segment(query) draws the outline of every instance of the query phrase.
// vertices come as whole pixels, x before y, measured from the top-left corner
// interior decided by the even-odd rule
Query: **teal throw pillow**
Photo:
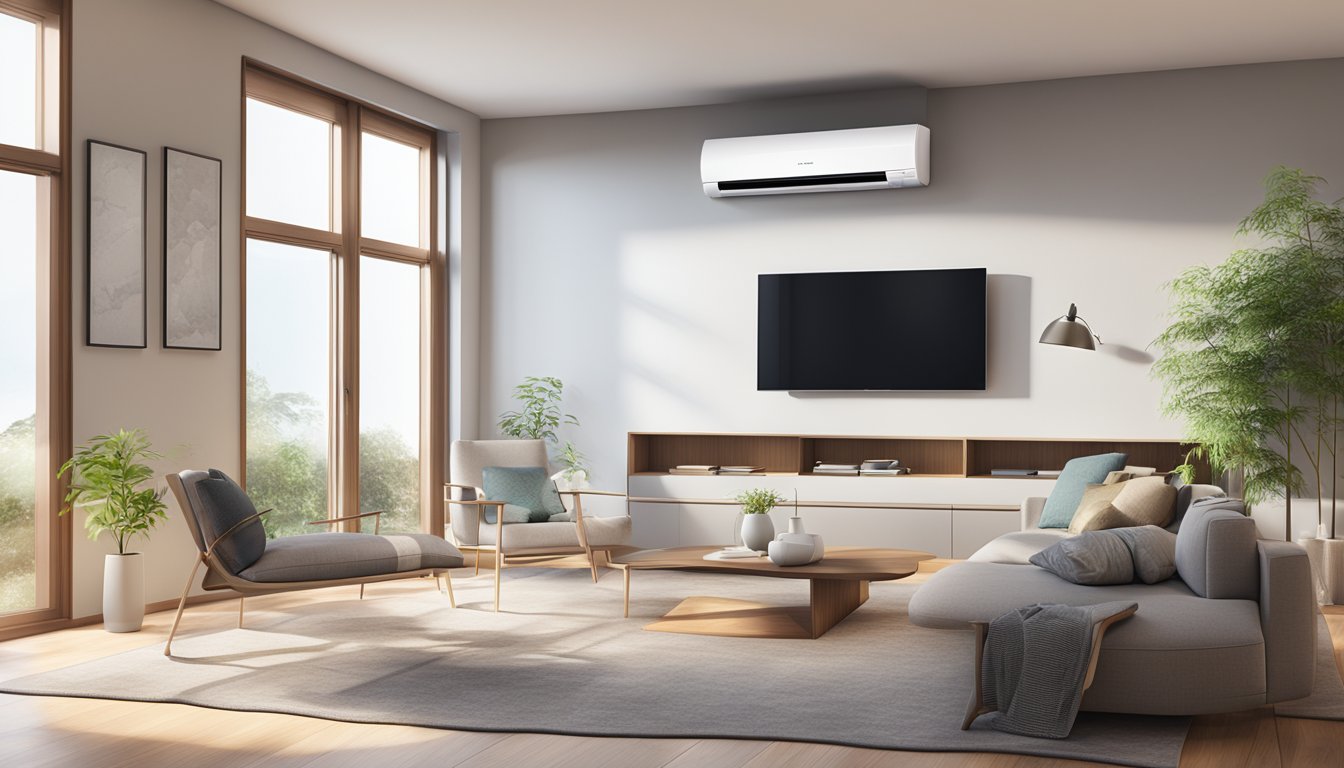
[[[553,481],[549,477],[544,467],[485,467],[482,471],[482,486],[487,499],[506,501],[504,522],[546,522],[553,515],[563,514],[566,510],[561,502]],[[522,520],[509,506],[517,507],[528,512],[527,520]],[[494,523],[493,509],[486,508],[486,522]]]
[[[1072,519],[1078,508],[1088,484],[1101,484],[1109,473],[1123,469],[1128,457],[1123,453],[1108,453],[1099,455],[1074,458],[1066,463],[1045,504],[1038,524],[1038,528],[1068,528]]]

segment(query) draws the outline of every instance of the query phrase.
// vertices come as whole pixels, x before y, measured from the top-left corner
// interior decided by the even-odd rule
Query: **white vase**
[[[768,514],[744,514],[741,529],[741,533],[743,545],[755,551],[767,551],[770,542],[775,538],[775,532],[772,520]]]
[[[118,633],[139,631],[142,626],[145,608],[143,555],[139,553],[129,553],[121,555],[113,554],[106,555],[103,584],[103,617],[105,631]]]
[[[1310,563],[1314,596],[1318,603],[1326,604],[1330,602],[1327,585],[1326,539],[1319,538],[1299,538],[1296,542],[1306,550]]]

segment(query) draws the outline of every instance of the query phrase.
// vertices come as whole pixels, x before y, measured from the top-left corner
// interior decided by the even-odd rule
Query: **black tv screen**
[[[758,299],[758,390],[985,390],[986,377],[986,269],[963,269],[777,274],[760,275]]]

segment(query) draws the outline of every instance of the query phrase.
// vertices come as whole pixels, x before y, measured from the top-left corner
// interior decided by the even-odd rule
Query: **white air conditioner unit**
[[[702,148],[701,169],[704,193],[712,197],[842,191],[926,186],[929,182],[929,128],[913,124],[829,131],[706,140]]]

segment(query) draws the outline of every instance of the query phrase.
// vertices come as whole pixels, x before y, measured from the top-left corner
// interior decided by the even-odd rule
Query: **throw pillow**
[[[1131,583],[1134,579],[1133,558],[1129,549],[1121,538],[1108,531],[1091,531],[1067,538],[1031,556],[1029,562],[1075,584],[1088,585],[1110,585]]]
[[[1073,458],[1066,463],[1043,507],[1038,528],[1067,528],[1078,509],[1087,484],[1101,484],[1110,472],[1123,469],[1127,459],[1127,453],[1109,453],[1093,456]]]
[[[1114,502],[1105,502],[1099,506],[1087,509],[1080,508],[1079,512],[1070,526],[1069,531],[1075,533],[1131,527],[1137,524],[1114,506]]]
[[[1146,525],[1165,526],[1171,523],[1175,513],[1177,490],[1166,483],[1164,477],[1154,476],[1143,478],[1136,478],[1123,484],[1123,488],[1112,501],[1112,505],[1132,521],[1131,525]]]
[[[198,482],[195,488],[204,509],[197,519],[207,547],[215,544],[219,537],[241,521],[257,513],[256,508],[241,487],[222,471],[210,468],[209,477]],[[265,527],[259,518],[243,525],[216,546],[214,552],[226,568],[235,575],[252,565],[261,558],[266,546]]]
[[[499,500],[529,511],[528,520],[518,522],[545,522],[554,514],[561,514],[566,511],[560,500],[554,484],[544,467],[485,467],[482,471],[482,487],[488,499]],[[512,522],[507,506],[505,512],[505,523]],[[493,515],[487,513],[487,522],[492,522]]]
[[[1102,484],[1109,485],[1121,483],[1134,477],[1135,475],[1127,471],[1121,470],[1108,473]]]
[[[533,514],[531,510],[514,504],[505,503],[503,510],[504,524],[527,523],[532,521]],[[481,508],[485,524],[495,524],[498,507],[494,506],[486,506]]]
[[[1077,511],[1068,525],[1068,530],[1072,533],[1078,533],[1088,530],[1096,530],[1107,526],[1099,525],[1094,522],[1095,517],[1108,507],[1122,491],[1128,481],[1114,483],[1092,484],[1087,485]],[[1111,475],[1117,474],[1112,471]]]
[[[1175,558],[1176,544],[1176,535],[1155,525],[1132,526],[1109,531],[1123,540],[1129,549],[1132,556],[1135,574],[1146,584],[1153,584],[1170,579],[1176,572]]]

